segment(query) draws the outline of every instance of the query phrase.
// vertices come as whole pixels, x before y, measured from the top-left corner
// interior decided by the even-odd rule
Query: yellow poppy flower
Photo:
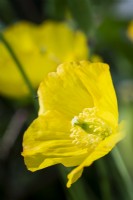
[[[29,23],[23,22],[18,23],[9,27],[3,32],[4,36],[9,43],[12,47],[21,63],[26,73],[34,88],[37,88],[41,80],[46,76],[48,72],[54,71],[59,64],[65,61],[80,60],[88,58],[88,52],[87,39],[84,34],[80,31],[75,31],[70,28],[66,23],[62,23],[47,21],[46,22],[38,26]],[[15,98],[17,97],[21,97],[25,96],[29,94],[27,87],[18,70],[14,61],[5,47],[1,41],[0,42],[0,94]]]
[[[115,145],[123,137],[121,127],[118,123],[118,110],[116,97],[110,74],[108,65],[101,63],[92,63],[85,61],[79,62],[70,62],[62,64],[57,68],[57,72],[53,72],[48,74],[47,78],[41,83],[38,91],[40,108],[38,117],[30,126],[24,135],[23,144],[23,151],[22,155],[24,156],[25,164],[29,170],[34,171],[59,163],[62,163],[63,165],[68,167],[77,166],[74,170],[72,170],[68,176],[68,180],[67,187],[70,187],[81,175],[84,167],[89,166],[94,161],[107,154]]]
[[[133,19],[129,24],[127,31],[127,35],[130,40],[133,41]]]

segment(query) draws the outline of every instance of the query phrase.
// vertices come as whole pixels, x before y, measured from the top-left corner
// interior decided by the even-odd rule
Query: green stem
[[[111,200],[112,198],[111,194],[111,190],[108,176],[106,165],[106,163],[105,163],[103,158],[101,159],[96,162],[96,166],[98,170],[96,171],[99,173],[100,183],[99,185],[101,190],[102,199],[105,200]]]
[[[14,52],[12,48],[8,42],[5,38],[3,34],[0,32],[0,39],[3,43],[9,52],[13,59],[16,64],[16,65],[18,69],[21,74],[21,75],[23,78],[23,79],[25,82],[31,95],[33,104],[36,111],[37,111],[38,107],[36,100],[35,101],[36,94],[29,79],[28,78],[24,70],[22,65],[17,57]]]
[[[123,160],[120,153],[118,148],[116,147],[111,153],[114,160],[117,168],[120,174],[124,181],[128,194],[130,200],[133,200],[133,183],[127,169]]]

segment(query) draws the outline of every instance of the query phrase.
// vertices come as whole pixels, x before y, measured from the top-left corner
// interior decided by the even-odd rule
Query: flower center
[[[96,107],[92,107],[94,108],[86,108],[78,115],[80,116],[75,116],[72,120],[72,125],[70,137],[73,138],[73,143],[82,147],[88,147],[88,146],[92,148],[96,146],[97,146],[98,143],[103,140],[107,137],[112,133],[112,130],[106,122],[98,116],[98,111]]]

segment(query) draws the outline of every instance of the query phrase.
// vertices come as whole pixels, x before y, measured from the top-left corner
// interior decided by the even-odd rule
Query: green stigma
[[[70,137],[74,138],[73,143],[85,145],[96,144],[103,140],[111,134],[112,132],[111,128],[110,128],[106,122],[97,115],[97,110],[94,106],[93,108],[85,108],[82,113],[79,114],[79,116],[75,116],[72,120],[72,126],[71,133]]]

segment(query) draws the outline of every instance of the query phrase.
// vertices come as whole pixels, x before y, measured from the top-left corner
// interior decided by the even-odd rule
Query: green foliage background
[[[130,177],[133,178],[133,160],[132,156],[133,152],[133,125],[132,121],[133,117],[133,42],[131,42],[127,36],[127,28],[129,23],[133,18],[133,13],[127,17],[124,15],[120,14],[118,9],[115,9],[123,2],[112,0],[41,0],[0,0],[0,26],[2,30],[16,21],[24,20],[31,21],[38,24],[47,19],[57,20],[60,21],[68,19],[72,24],[85,32],[88,38],[88,44],[90,48],[91,54],[95,53],[100,55],[106,63],[110,65],[113,78],[118,96],[120,115],[121,120],[126,118],[128,123],[127,135],[125,139],[118,145],[123,159],[128,171]],[[0,98],[0,199],[5,200],[27,200],[31,199],[36,200],[40,200],[44,199],[48,200],[57,199],[63,200],[67,199],[74,200],[112,200],[122,199],[121,200],[133,199],[133,195],[128,196],[127,186],[129,183],[127,176],[119,163],[119,170],[112,158],[111,154],[97,161],[90,167],[85,169],[83,177],[68,190],[65,186],[66,180],[64,173],[67,173],[61,165],[60,169],[55,166],[33,173],[29,172],[24,165],[23,159],[20,154],[22,150],[22,139],[24,131],[35,117],[35,114],[32,112],[33,108],[32,102],[25,106],[20,102],[13,101],[2,96]],[[132,188],[132,183],[130,183],[130,187],[128,189]],[[133,6],[133,2],[130,2],[132,7]],[[123,170],[121,174],[119,171]],[[8,132],[8,137],[6,136]]]

